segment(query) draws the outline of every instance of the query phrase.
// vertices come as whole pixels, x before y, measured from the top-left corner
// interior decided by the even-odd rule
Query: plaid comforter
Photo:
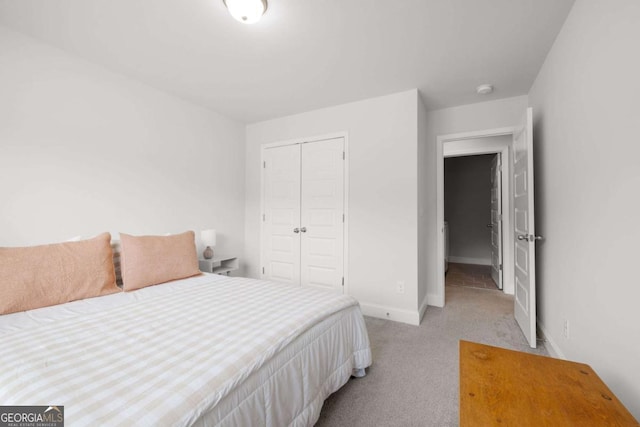
[[[286,346],[311,327],[334,313],[358,304],[352,297],[257,280],[206,275],[188,279],[185,284],[166,294],[137,299],[93,313],[83,313],[21,330],[5,332],[0,335],[0,405],[64,405],[67,425],[192,425],[240,383]]]

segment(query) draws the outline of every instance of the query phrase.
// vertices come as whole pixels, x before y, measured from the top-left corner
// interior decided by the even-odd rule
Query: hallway
[[[491,277],[491,266],[454,263],[450,262],[448,270],[445,277],[445,286],[460,286],[493,290],[497,290],[498,288]]]

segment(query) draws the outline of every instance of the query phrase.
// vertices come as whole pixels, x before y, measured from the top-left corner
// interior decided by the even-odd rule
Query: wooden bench
[[[565,426],[636,426],[640,425],[597,375],[588,365],[515,351],[460,340],[460,427],[495,426],[541,427],[546,426],[558,427]]]

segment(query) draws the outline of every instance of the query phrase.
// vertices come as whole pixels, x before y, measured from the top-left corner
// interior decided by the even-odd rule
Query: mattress
[[[362,370],[371,364],[371,353],[364,320],[356,300],[351,297],[259,280],[205,274],[201,276],[146,288],[136,291],[83,300],[57,306],[0,316],[0,405],[65,405],[65,419],[69,425],[173,425],[177,426],[198,425],[302,426],[315,424],[325,398],[344,384],[355,370]]]

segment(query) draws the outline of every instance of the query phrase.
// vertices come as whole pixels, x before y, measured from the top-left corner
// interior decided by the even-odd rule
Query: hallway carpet
[[[317,426],[457,426],[459,413],[458,341],[462,339],[537,354],[548,355],[543,345],[539,345],[538,349],[530,349],[513,316],[513,297],[504,294],[500,291],[453,286],[446,286],[446,308],[429,307],[420,327],[386,320],[367,317],[366,322],[373,352],[373,365],[368,369],[365,377],[358,379],[353,378],[343,387],[325,401]]]

